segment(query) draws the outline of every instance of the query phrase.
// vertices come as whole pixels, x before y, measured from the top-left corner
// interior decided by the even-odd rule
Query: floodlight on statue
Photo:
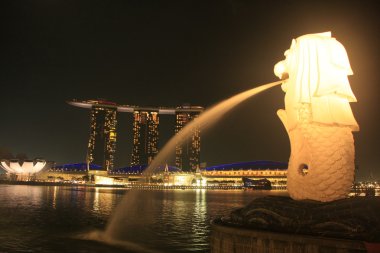
[[[285,127],[289,136],[291,147],[291,152],[288,170],[288,191],[291,197],[297,200],[308,199],[326,202],[347,197],[354,179],[354,162],[355,152],[352,131],[358,131],[359,127],[352,113],[349,102],[357,102],[351,89],[347,76],[353,74],[345,49],[341,43],[331,36],[331,32],[305,35],[293,40],[290,49],[285,52],[285,59],[275,65],[274,70],[276,76],[287,80],[282,84],[282,88],[285,93],[285,110],[281,109],[277,113]]]

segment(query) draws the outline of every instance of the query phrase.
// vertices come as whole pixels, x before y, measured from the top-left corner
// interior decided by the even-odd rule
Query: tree
[[[14,157],[11,151],[6,148],[1,148],[0,146],[0,159],[13,159]]]

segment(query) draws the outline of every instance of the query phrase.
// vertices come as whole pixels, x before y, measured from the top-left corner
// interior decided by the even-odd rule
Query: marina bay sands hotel
[[[114,161],[116,149],[116,145],[117,133],[116,129],[117,123],[117,113],[133,113],[133,148],[131,158],[131,165],[148,165],[158,153],[159,123],[159,115],[175,115],[175,133],[177,133],[189,122],[200,114],[205,108],[198,106],[181,106],[173,108],[159,107],[143,107],[124,105],[117,105],[116,103],[103,100],[90,100],[82,101],[72,100],[67,103],[77,107],[85,108],[90,110],[90,134],[86,159],[88,165],[93,164],[100,165],[103,170],[109,171],[114,169]],[[198,127],[193,130],[191,138],[175,148],[175,166],[185,171],[194,171],[199,167],[200,161],[200,147],[201,143],[199,127]]]

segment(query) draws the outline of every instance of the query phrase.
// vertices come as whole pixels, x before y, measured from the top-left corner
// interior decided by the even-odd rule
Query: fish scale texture
[[[310,104],[302,104],[299,110],[299,122],[296,128],[288,132],[291,145],[291,153],[288,170],[288,190],[291,197],[297,200],[308,199],[326,202],[335,200],[347,197],[354,179],[354,141],[350,127],[340,126],[332,126],[311,122]],[[307,166],[307,173],[302,172],[303,165]]]

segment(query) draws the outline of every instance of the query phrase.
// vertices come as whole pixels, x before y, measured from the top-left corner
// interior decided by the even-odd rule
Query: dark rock
[[[348,239],[360,240],[370,242],[380,242],[380,197],[361,197],[349,198],[326,203],[314,201],[295,201],[288,197],[269,196],[256,199],[245,207],[234,211],[227,217],[222,217],[221,222],[225,225],[273,231],[291,234],[299,234]]]

